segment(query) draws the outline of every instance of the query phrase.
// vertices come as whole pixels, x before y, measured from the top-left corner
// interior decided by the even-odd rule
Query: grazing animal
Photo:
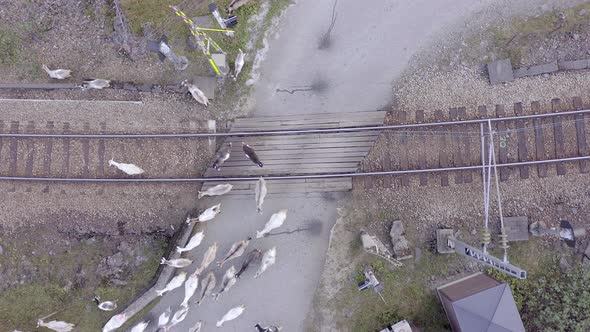
[[[258,213],[262,214],[263,210],[262,211],[262,206],[266,195],[267,193],[266,181],[261,177],[257,182],[255,188],[255,192],[256,208]]]
[[[246,258],[242,264],[240,270],[236,273],[235,277],[239,279],[253,261],[261,257],[262,253],[259,249],[254,249],[248,253]]]
[[[223,277],[220,291],[217,293],[212,294],[213,298],[217,301],[219,297],[222,293],[227,292],[237,281],[236,274],[236,270],[234,266],[233,265],[228,269],[227,269]]]
[[[42,65],[42,69],[46,71],[50,78],[62,80],[71,76],[71,70],[64,69],[60,69],[50,70],[46,65]]]
[[[188,82],[188,81],[183,81],[181,84],[189,89],[188,90],[194,99],[201,104],[205,105],[203,106],[208,106],[209,101],[205,94],[195,85]]]
[[[260,276],[267,268],[275,263],[276,257],[276,247],[273,247],[273,248],[265,252],[263,256],[261,265],[260,267],[254,276],[254,278],[256,278]]]
[[[189,328],[189,331],[187,332],[200,332],[202,327],[202,321],[198,321],[193,327]]]
[[[102,330],[102,332],[110,332],[115,330],[122,326],[127,320],[126,314],[123,311],[123,313],[113,316],[104,326]]]
[[[220,208],[221,204],[218,204],[211,207],[210,207],[200,214],[197,218],[193,218],[187,217],[187,224],[189,224],[208,221],[214,218],[221,211]]]
[[[216,154],[216,158],[212,166],[212,167],[218,171],[220,171],[220,166],[228,159],[229,159],[231,153],[232,143],[230,142],[222,147]]]
[[[220,184],[203,191],[199,191],[198,194],[198,199],[199,199],[205,196],[218,196],[223,195],[229,192],[233,187],[233,185],[229,184]]]
[[[205,232],[201,231],[191,237],[191,238],[184,248],[182,248],[178,246],[176,247],[176,251],[179,253],[189,251],[199,246],[202,241],[204,237],[204,233]]]
[[[264,229],[261,231],[257,231],[256,239],[257,238],[261,238],[268,234],[271,231],[276,228],[280,227],[284,222],[286,218],[288,210],[287,209],[283,209],[278,212],[273,214],[269,220],[265,225]]]
[[[185,283],[185,295],[183,300],[181,304],[181,306],[188,306],[188,302],[195,292],[198,287],[199,281],[199,276],[195,274],[191,274],[188,278]]]
[[[232,1],[226,10],[227,15],[228,14],[231,14],[236,10],[241,7],[247,4],[250,0],[232,0]]]
[[[283,327],[269,326],[263,328],[260,324],[256,324],[255,327],[257,330],[257,332],[279,332],[282,328]]]
[[[130,332],[144,332],[147,327],[149,323],[149,321],[144,321],[139,323],[132,328]]]
[[[186,272],[181,272],[180,274],[176,276],[168,282],[164,289],[160,290],[156,290],[157,295],[160,296],[167,292],[177,288],[181,286],[182,284],[186,279]]]
[[[102,79],[85,79],[82,88],[85,89],[101,89],[105,88],[110,87],[110,80]]]
[[[200,305],[205,297],[206,296],[212,291],[216,284],[216,278],[213,272],[210,272],[202,281],[201,283],[202,293],[200,298],[197,303],[197,305]]]
[[[93,300],[97,305],[100,310],[107,311],[112,311],[116,309],[117,307],[117,303],[115,303],[119,300],[111,301],[106,301],[102,302],[100,301],[100,297],[96,295]]]
[[[237,241],[239,242],[234,243],[222,261],[221,261],[216,264],[220,267],[222,267],[224,263],[232,259],[239,257],[243,254],[251,239],[251,237],[248,237],[247,240]]]
[[[225,322],[235,319],[241,315],[245,309],[245,307],[242,303],[242,305],[233,308],[228,311],[216,324],[217,327],[221,327]]]
[[[215,243],[208,248],[203,257],[203,259],[200,266],[196,269],[197,270],[193,273],[199,275],[214,261],[218,247],[218,245],[216,241]]]
[[[162,257],[160,265],[164,264],[175,268],[182,268],[190,265],[192,262],[191,260],[184,258],[168,260]]]
[[[235,65],[234,76],[234,80],[237,80],[237,78],[243,67],[244,63],[244,58],[245,56],[242,50],[240,49],[239,48],[239,52],[237,56],[236,55]]]
[[[119,163],[111,159],[108,164],[110,165],[108,166],[114,166],[125,173],[129,175],[138,175],[144,173],[144,170],[137,166],[133,164]]]
[[[45,327],[52,330],[59,332],[68,332],[72,330],[75,326],[74,324],[65,322],[66,321],[58,321],[54,320],[47,323],[44,322],[43,319],[38,319],[37,322],[37,327]]]
[[[158,321],[158,328],[162,328],[169,322],[171,315],[171,308],[169,307],[159,316]]]
[[[262,168],[263,167],[263,163],[262,163],[257,155],[255,150],[247,144],[243,142],[242,143],[242,147],[243,151],[248,158],[255,164]]]
[[[183,321],[186,317],[188,312],[189,307],[187,306],[181,306],[180,309],[175,312],[170,322],[165,328],[165,330],[169,330],[172,327]]]

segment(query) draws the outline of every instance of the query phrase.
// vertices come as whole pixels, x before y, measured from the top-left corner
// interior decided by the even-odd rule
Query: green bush
[[[555,267],[545,269],[540,275],[532,276],[525,280],[516,279],[494,270],[488,269],[487,274],[500,281],[507,282],[511,288],[515,301],[520,312],[527,331],[568,332],[585,332],[590,331],[590,273],[579,267],[567,273],[562,273]]]

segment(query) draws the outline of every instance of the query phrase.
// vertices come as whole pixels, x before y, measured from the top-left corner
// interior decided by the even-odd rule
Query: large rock
[[[394,255],[399,258],[410,256],[411,258],[411,251],[409,247],[409,243],[403,234],[404,234],[404,228],[402,223],[399,219],[393,222],[390,232],[391,241],[392,241]]]

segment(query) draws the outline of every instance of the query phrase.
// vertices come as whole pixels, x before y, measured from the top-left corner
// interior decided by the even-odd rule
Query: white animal
[[[284,222],[286,218],[288,210],[287,209],[283,209],[278,212],[273,214],[269,220],[265,225],[264,229],[261,231],[257,231],[256,239],[257,238],[261,238],[263,237],[271,231],[276,228],[280,227]]]
[[[65,322],[66,321],[56,321],[54,320],[47,323],[44,322],[43,319],[38,319],[37,322],[37,327],[45,327],[52,330],[59,332],[68,332],[72,330],[75,326],[74,324]]]
[[[202,321],[198,321],[193,327],[189,328],[189,331],[187,332],[200,332],[202,327]]]
[[[183,321],[186,317],[188,312],[189,307],[187,306],[181,306],[180,309],[175,312],[170,322],[166,327],[165,330],[169,330],[172,327]]]
[[[266,181],[261,177],[256,184],[255,189],[255,194],[256,206],[257,212],[261,214],[263,211],[262,212],[262,207],[265,197],[267,193]]]
[[[235,63],[234,80],[236,80],[244,65],[244,54],[242,50],[240,48],[237,56],[236,57]]]
[[[182,268],[190,265],[192,262],[191,260],[184,258],[174,259],[168,260],[162,257],[160,265],[164,264],[175,268]]]
[[[177,246],[176,249],[177,252],[180,253],[192,250],[193,249],[200,245],[204,237],[204,233],[205,232],[201,231],[191,237],[191,238],[184,248]]]
[[[233,185],[229,184],[220,184],[203,191],[198,191],[198,199],[199,199],[205,196],[218,196],[223,195],[229,192],[233,187]]]
[[[164,289],[160,290],[156,290],[157,295],[160,296],[167,292],[177,288],[181,286],[182,284],[186,279],[186,272],[181,272],[181,273],[170,280]]]
[[[228,269],[227,269],[223,277],[222,282],[222,287],[218,293],[216,293],[212,294],[213,298],[217,301],[219,297],[222,293],[226,292],[237,282],[236,273],[236,269],[233,265]]]
[[[163,327],[169,322],[171,314],[171,308],[169,307],[159,316],[158,321],[158,328],[162,328]]]
[[[117,307],[117,303],[115,303],[119,300],[111,301],[105,301],[101,302],[99,296],[95,296],[94,299],[94,301],[97,305],[100,310],[107,311],[112,311],[116,309]]]
[[[81,87],[84,89],[102,89],[108,87],[110,87],[110,80],[102,79],[85,79],[84,81],[84,85]]]
[[[242,305],[233,308],[228,311],[216,324],[217,327],[221,327],[225,322],[235,319],[241,315],[245,309],[245,307],[242,303]]]
[[[254,276],[254,278],[256,278],[262,274],[267,268],[275,263],[276,257],[276,247],[273,247],[273,248],[265,252],[262,258],[261,266],[260,267]]]
[[[102,332],[110,332],[115,330],[123,325],[127,320],[126,314],[123,311],[123,313],[113,316],[105,325],[102,330]]]
[[[143,332],[145,330],[149,323],[149,321],[143,321],[133,327],[130,332]]]
[[[199,283],[199,276],[196,274],[191,274],[188,278],[185,283],[185,295],[183,300],[181,304],[181,306],[188,306],[188,302],[195,292],[198,287]]]
[[[217,263],[218,267],[222,267],[224,263],[232,259],[239,257],[243,254],[251,239],[252,238],[248,237],[247,240],[237,241],[239,242],[234,243],[223,259],[223,260]]]
[[[201,283],[202,293],[200,298],[197,303],[197,305],[200,305],[205,297],[206,296],[212,291],[216,284],[216,278],[213,272],[210,272],[202,281]]]
[[[185,82],[182,82],[182,85],[188,88],[188,90],[191,94],[194,99],[201,104],[208,106],[209,101],[207,97],[205,95],[196,85],[192,84],[187,81],[183,81]]]
[[[204,255],[200,266],[196,269],[195,274],[199,275],[214,261],[218,247],[218,245],[216,241],[215,243],[208,248]]]
[[[211,207],[210,207],[203,212],[196,218],[187,218],[187,224],[190,224],[198,222],[205,222],[213,219],[216,215],[220,213],[220,208],[221,204],[218,204]]]
[[[63,79],[67,78],[71,76],[71,70],[64,69],[60,69],[50,70],[46,65],[42,65],[42,69],[46,71],[50,78],[59,79]]]
[[[110,165],[108,166],[114,166],[125,173],[129,175],[138,175],[144,173],[144,170],[137,166],[133,164],[119,163],[111,159],[108,164]]]

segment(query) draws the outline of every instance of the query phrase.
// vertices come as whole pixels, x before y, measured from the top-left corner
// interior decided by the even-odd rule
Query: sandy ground
[[[332,43],[328,49],[318,50],[319,40],[329,27],[333,3],[302,0],[290,8],[280,24],[275,39],[270,40],[270,49],[254,93],[255,103],[253,116],[268,115],[375,110],[387,104],[391,98],[391,82],[404,68],[411,54],[416,50],[434,33],[448,23],[481,6],[487,1],[421,1],[409,3],[382,1],[368,5],[357,2],[339,2],[336,7],[337,21],[331,35]],[[323,226],[321,236],[302,234],[291,235],[284,238],[268,238],[262,242],[265,249],[276,244],[278,252],[277,263],[261,280],[244,280],[217,303],[204,303],[200,308],[192,307],[185,322],[179,325],[178,331],[184,330],[199,320],[205,321],[204,331],[214,330],[213,324],[226,310],[243,302],[247,307],[243,316],[228,324],[222,330],[235,331],[250,328],[254,323],[282,325],[288,331],[305,331],[304,319],[311,308],[311,302],[319,280],[328,243],[328,231],[337,218],[336,209],[346,203],[340,200],[311,196],[295,199],[288,197],[274,198],[270,196],[264,217],[273,211],[268,206],[293,208],[297,212],[288,218],[285,227],[295,227],[310,219],[319,219]],[[225,197],[218,200],[229,209],[212,222],[207,231],[213,232],[207,241],[217,240],[222,244],[220,256],[234,242],[243,238],[265,222],[265,218],[229,229],[227,225],[250,215],[246,208],[254,202]],[[149,315],[155,319],[168,305],[175,309],[181,301],[183,292],[179,290],[163,297],[160,303]],[[318,93],[312,92],[276,93],[276,89],[291,89],[304,88],[313,84]],[[194,252],[198,261],[206,249],[204,245]],[[257,284],[263,280],[266,288],[246,286]],[[283,259],[282,252],[289,252],[289,258]],[[428,20],[428,25],[420,24]]]

